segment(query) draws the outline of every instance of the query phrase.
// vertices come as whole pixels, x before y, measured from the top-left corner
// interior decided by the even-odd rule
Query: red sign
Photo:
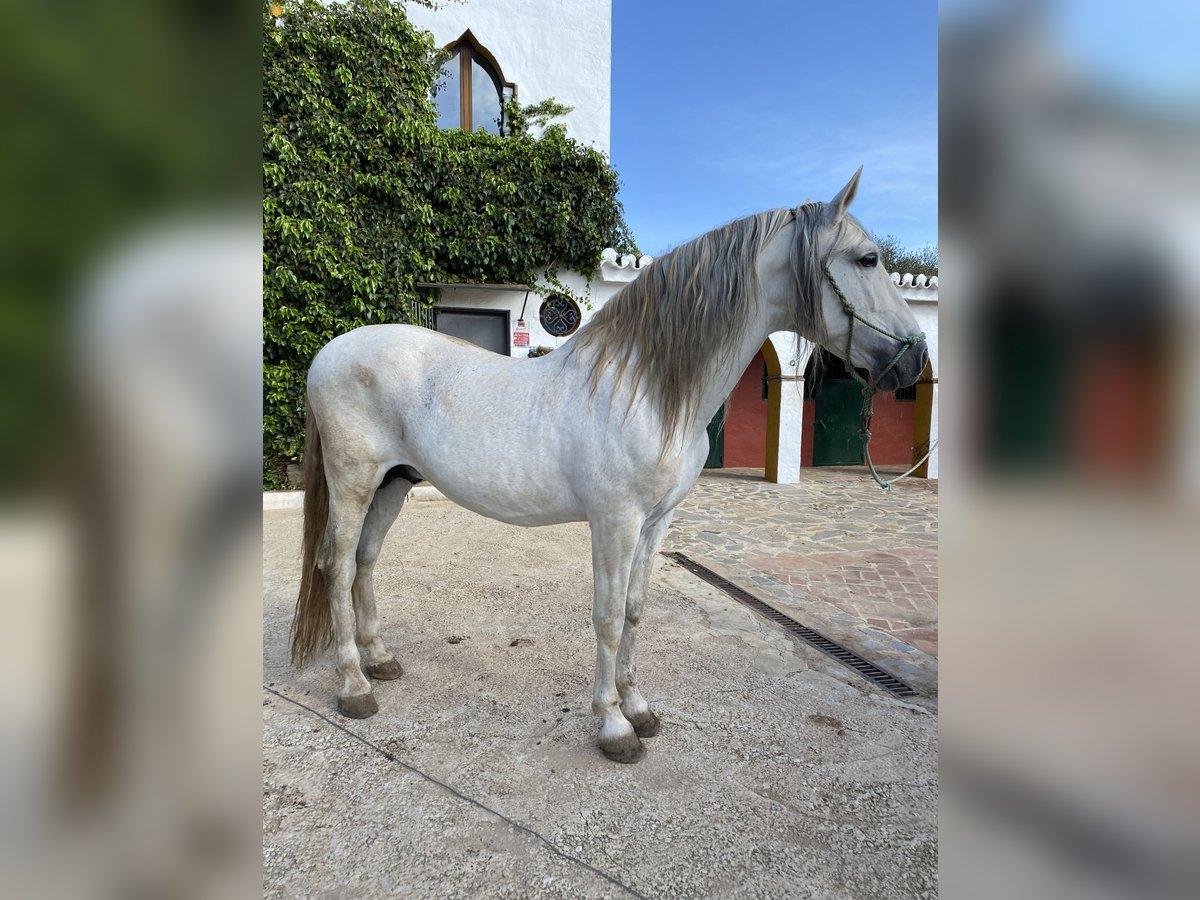
[[[514,331],[513,338],[513,346],[529,346],[530,342],[530,336],[528,331]]]

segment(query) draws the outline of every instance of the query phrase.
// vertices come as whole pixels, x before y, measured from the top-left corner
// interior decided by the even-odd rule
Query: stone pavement
[[[843,643],[887,671],[906,679],[926,697],[937,696],[937,482],[909,478],[897,483],[887,494],[860,468],[805,468],[800,484],[779,486],[762,480],[761,470],[708,470],[677,512],[662,549],[682,552],[807,625]]]
[[[337,677],[329,654],[300,672],[287,665],[288,632],[298,581],[301,514],[296,508],[264,511],[264,891],[269,897],[590,897],[885,898],[934,897],[937,891],[937,715],[929,695],[900,701],[665,559],[655,572],[639,640],[639,679],[663,724],[637,765],[611,764],[595,747],[597,721],[590,709],[595,644],[591,621],[589,533],[584,523],[526,530],[481,518],[443,500],[407,507],[388,537],[375,577],[384,638],[406,669],[401,680],[375,684],[380,713],[368,720],[347,720],[336,713]],[[778,486],[726,473],[706,475],[679,512],[668,542],[823,631],[832,623],[886,651],[895,638],[863,619],[916,625],[915,611],[898,603],[904,589],[856,588],[851,571],[907,574],[919,585],[936,543],[935,494],[918,487],[884,496],[858,473],[809,470],[804,485]]]

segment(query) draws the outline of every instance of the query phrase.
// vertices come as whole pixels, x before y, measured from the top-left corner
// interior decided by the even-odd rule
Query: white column
[[[798,348],[796,336],[793,332],[777,332],[770,335],[769,339],[780,362],[782,379],[779,383],[779,426],[777,435],[773,435],[768,427],[767,441],[776,440],[777,464],[777,483],[797,483],[800,479],[801,446],[803,433],[804,389],[802,376],[814,346],[803,340]]]
[[[778,483],[790,484],[800,482],[801,445],[803,432],[803,381],[783,381],[780,385],[781,390],[780,403],[780,423],[778,441]]]

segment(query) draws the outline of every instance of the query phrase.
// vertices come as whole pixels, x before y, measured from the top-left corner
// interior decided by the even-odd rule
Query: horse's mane
[[[664,446],[693,423],[707,369],[728,363],[742,343],[758,302],[757,257],[768,242],[795,216],[798,234],[792,248],[792,268],[799,292],[790,329],[799,334],[812,334],[819,320],[822,268],[817,238],[825,203],[808,203],[796,209],[774,209],[739,219],[706,233],[653,260],[637,279],[624,287],[577,333],[572,343],[590,367],[589,379],[593,395],[603,374],[613,368],[618,381],[628,376],[631,382],[630,404],[643,392],[657,406],[664,423]],[[841,240],[840,228],[834,244]]]

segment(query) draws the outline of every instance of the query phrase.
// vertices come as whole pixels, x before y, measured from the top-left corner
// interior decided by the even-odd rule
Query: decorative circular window
[[[564,337],[573,333],[579,326],[582,320],[581,310],[577,303],[572,299],[556,295],[552,295],[545,300],[541,306],[539,315],[542,328],[549,334],[555,337]]]

